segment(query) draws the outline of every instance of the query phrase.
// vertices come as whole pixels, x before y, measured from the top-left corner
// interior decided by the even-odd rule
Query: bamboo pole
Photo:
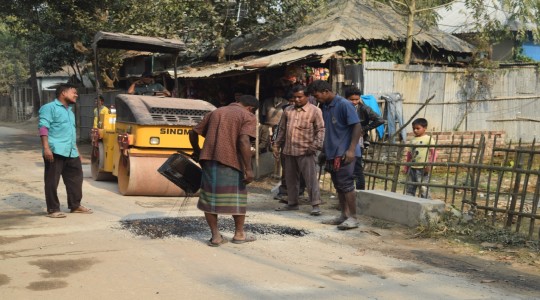
[[[417,111],[412,115],[410,119],[397,130],[389,139],[391,141],[404,129],[408,126],[423,108],[435,97],[435,94],[432,95],[432,96],[425,100],[425,101]],[[390,120],[393,121],[394,123],[394,120]]]

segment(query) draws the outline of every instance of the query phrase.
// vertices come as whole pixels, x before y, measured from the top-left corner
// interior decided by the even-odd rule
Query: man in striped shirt
[[[277,159],[281,147],[283,156],[285,175],[285,179],[288,190],[287,200],[288,204],[276,209],[278,211],[299,210],[298,194],[300,175],[304,178],[309,201],[312,206],[311,215],[319,216],[321,213],[319,206],[321,204],[318,180],[316,174],[316,152],[322,149],[325,130],[321,110],[309,102],[307,94],[306,87],[299,85],[292,88],[294,104],[285,108],[279,126],[278,134],[273,144],[273,152]]]

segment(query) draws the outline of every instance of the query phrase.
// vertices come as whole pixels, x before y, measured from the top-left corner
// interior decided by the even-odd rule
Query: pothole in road
[[[206,234],[210,231],[204,217],[179,217],[177,218],[154,218],[146,219],[126,220],[120,221],[122,228],[131,232],[137,235],[144,236],[155,239],[170,237],[186,237],[197,236],[201,234]],[[274,225],[259,223],[251,223],[244,226],[246,232],[254,233],[260,235],[278,235],[298,237],[302,237],[310,233],[309,231],[286,226]],[[233,219],[224,217],[219,219],[218,224],[220,231],[230,232],[234,232],[234,224]]]

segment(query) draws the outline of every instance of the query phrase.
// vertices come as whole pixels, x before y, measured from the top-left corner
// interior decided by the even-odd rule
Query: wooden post
[[[361,51],[361,57],[362,65],[364,65],[366,61],[367,52],[366,48],[362,48]]]

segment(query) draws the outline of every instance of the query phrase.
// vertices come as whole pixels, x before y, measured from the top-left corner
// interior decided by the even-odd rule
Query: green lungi
[[[247,195],[247,191],[245,183],[243,181],[243,173],[233,168],[226,166],[215,161],[201,161],[202,173],[200,196],[197,207],[201,210],[208,213],[217,214],[246,215]]]

